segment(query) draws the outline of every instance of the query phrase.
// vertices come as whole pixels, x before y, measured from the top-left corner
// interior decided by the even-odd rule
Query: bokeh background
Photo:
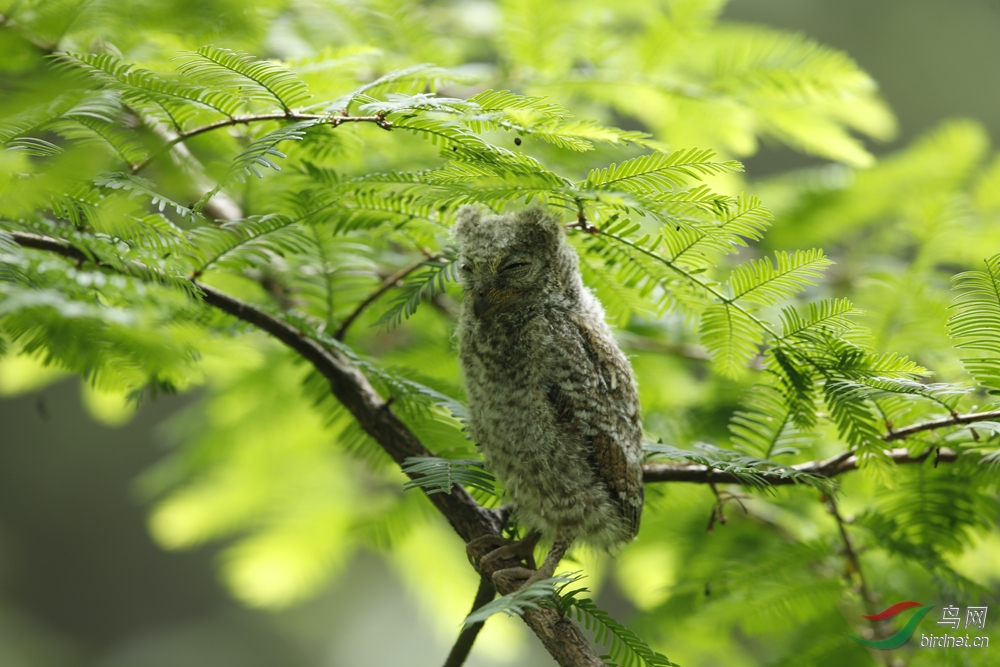
[[[450,637],[416,600],[400,578],[399,567],[368,551],[356,554],[337,581],[308,601],[281,611],[256,611],[236,602],[220,582],[216,546],[166,552],[150,536],[146,498],[141,480],[164,456],[171,432],[183,427],[184,411],[199,395],[164,396],[148,402],[135,414],[70,377],[58,378],[7,359],[0,368],[0,667],[169,667],[313,667],[341,665],[436,665],[447,652]],[[900,125],[895,140],[869,146],[877,156],[899,149],[946,118],[967,117],[979,121],[992,137],[1000,137],[1000,2],[992,0],[880,0],[733,0],[724,11],[723,20],[757,23],[800,32],[848,53],[877,80]],[[264,3],[255,10],[237,2],[154,2],[160,27],[201,42],[247,49],[260,55],[295,56],[280,52],[283,2]],[[515,620],[497,618],[490,623],[510,627],[474,652],[469,665],[552,664]],[[751,180],[822,161],[774,144],[744,160]],[[601,590],[600,606],[627,619],[630,607],[612,585]],[[434,4],[476,19],[495,15],[488,2]],[[0,25],[0,53],[10,60],[26,47],[9,27]],[[322,1],[296,3],[299,15],[327,17]],[[243,35],[246,12],[266,15]],[[0,2],[0,14],[11,14],[18,2]],[[380,8],[392,13],[391,1]]]

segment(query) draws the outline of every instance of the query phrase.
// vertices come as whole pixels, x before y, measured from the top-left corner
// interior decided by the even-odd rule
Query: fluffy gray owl
[[[640,406],[631,367],[610,333],[601,304],[582,283],[576,252],[566,243],[563,225],[550,214],[534,207],[512,215],[483,217],[472,207],[462,208],[454,233],[459,244],[464,302],[459,328],[460,358],[468,390],[471,434],[480,447],[488,467],[504,485],[519,522],[532,530],[523,542],[504,545],[486,557],[509,558],[517,554],[532,563],[529,553],[541,536],[555,541],[538,572],[505,570],[506,576],[536,580],[550,577],[572,541],[579,540],[604,550],[631,540],[638,531],[643,502]]]

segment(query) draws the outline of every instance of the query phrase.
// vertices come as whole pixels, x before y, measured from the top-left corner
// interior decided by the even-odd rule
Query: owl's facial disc
[[[476,266],[467,261],[463,266],[462,271],[466,278],[467,290],[467,297],[471,297],[473,313],[477,319],[484,319],[499,310],[505,310],[517,306],[529,292],[537,272],[535,260],[525,253],[515,252],[505,257],[499,262],[482,261]]]

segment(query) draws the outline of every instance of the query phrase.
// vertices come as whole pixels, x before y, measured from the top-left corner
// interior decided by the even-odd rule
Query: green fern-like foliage
[[[459,484],[491,494],[495,492],[494,488],[495,478],[490,474],[482,469],[482,462],[474,459],[459,459],[451,460],[433,457],[411,457],[404,462],[403,471],[418,477],[404,484],[404,489],[420,488],[425,489],[428,494],[437,493],[450,493],[454,485]]]
[[[615,667],[677,667],[667,657],[654,650],[634,632],[614,619],[605,611],[601,609],[589,598],[579,597],[587,589],[578,589],[561,595],[557,606],[565,613],[569,613],[582,623],[587,630],[594,632],[594,641],[608,651],[603,657],[607,665]]]
[[[1000,254],[984,260],[986,270],[963,273],[955,278],[956,288],[961,291],[953,306],[956,312],[949,321],[951,335],[956,342],[956,347],[963,350],[974,350],[983,356],[962,359],[971,374],[983,385],[994,391],[1000,391],[1000,377],[997,373],[997,359],[1000,354],[1000,336],[996,326],[1000,313]]]
[[[574,578],[563,576],[558,576],[538,581],[522,587],[513,593],[502,596],[481,607],[467,616],[464,622],[464,628],[485,621],[491,616],[498,613],[504,613],[509,616],[522,615],[528,610],[538,609],[548,600],[552,600],[557,593],[557,589],[571,582]]]

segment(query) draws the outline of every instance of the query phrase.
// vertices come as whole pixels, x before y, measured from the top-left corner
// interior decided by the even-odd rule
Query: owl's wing
[[[570,345],[560,345],[559,354],[566,357],[556,365],[559,371],[547,394],[558,420],[583,433],[591,449],[588,457],[598,479],[602,480],[620,506],[632,536],[638,532],[644,496],[641,465],[641,421],[637,394],[627,360],[603,327],[599,330],[588,324],[583,317],[571,312],[564,321],[568,335],[558,339]]]

